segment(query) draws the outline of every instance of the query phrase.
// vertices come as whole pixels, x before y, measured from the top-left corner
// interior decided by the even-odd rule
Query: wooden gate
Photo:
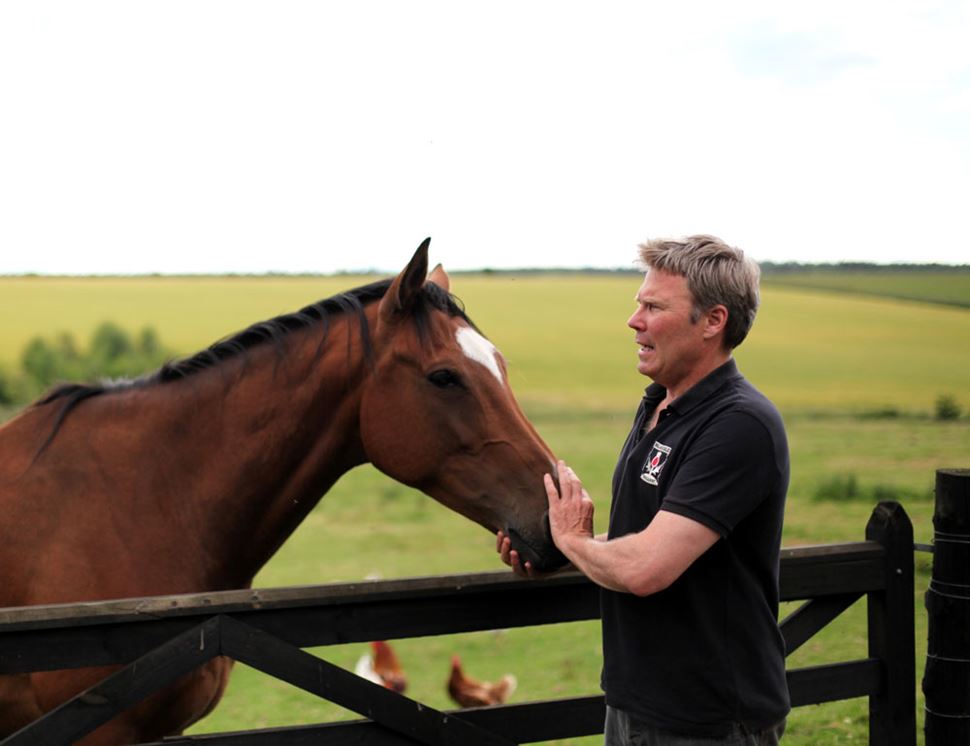
[[[520,580],[504,572],[281,589],[236,591],[2,610],[0,614],[0,674],[117,664],[124,668],[3,741],[2,745],[69,744],[128,707],[215,656],[227,656],[360,714],[366,720],[167,739],[164,744],[511,744],[602,733],[604,706],[602,695],[465,710],[442,712],[370,683],[302,649],[310,647],[595,619],[599,616],[598,588],[576,572],[537,581]],[[783,601],[806,601],[780,625],[790,654],[862,596],[868,596],[868,657],[787,671],[794,707],[868,695],[870,699],[870,744],[915,745],[915,676],[912,527],[901,505],[886,502],[874,509],[863,542],[784,549],[781,562],[781,596]]]

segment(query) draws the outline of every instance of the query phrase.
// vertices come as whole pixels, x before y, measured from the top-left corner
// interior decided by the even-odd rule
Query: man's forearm
[[[623,546],[630,543],[626,537],[608,542],[606,533],[593,536],[575,536],[563,542],[560,548],[573,565],[595,583],[605,588],[620,592],[635,592],[631,589],[628,579],[636,559],[628,555],[633,547]]]
[[[614,591],[627,592],[640,596],[650,595],[668,587],[702,554],[718,540],[719,535],[711,529],[691,519],[661,510],[646,529],[640,532],[605,541],[599,536],[578,532],[554,536],[560,549],[575,566],[597,584]]]

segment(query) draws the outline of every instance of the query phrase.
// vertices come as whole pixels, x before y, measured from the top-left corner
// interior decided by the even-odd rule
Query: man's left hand
[[[578,539],[594,539],[593,526],[594,504],[575,472],[561,459],[557,464],[557,472],[559,480],[559,490],[550,474],[545,474],[544,479],[549,505],[549,514],[550,528],[554,542],[564,554],[569,555],[568,544]]]

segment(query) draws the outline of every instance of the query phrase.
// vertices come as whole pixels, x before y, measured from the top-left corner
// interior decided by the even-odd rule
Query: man
[[[601,587],[607,744],[777,744],[790,706],[784,667],[784,645],[777,623],[779,554],[785,496],[789,477],[788,447],[781,418],[772,404],[741,376],[731,355],[751,327],[759,301],[757,264],[712,236],[693,236],[681,241],[652,240],[639,247],[646,273],[636,297],[637,308],[628,322],[638,345],[638,371],[651,379],[615,469],[608,534],[593,534],[593,504],[576,474],[563,461],[558,463],[558,482],[545,474],[551,530],[555,543],[575,566]],[[500,532],[497,550],[519,575],[536,576]]]

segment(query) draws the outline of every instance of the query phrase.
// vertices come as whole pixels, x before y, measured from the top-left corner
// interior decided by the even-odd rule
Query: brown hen
[[[452,659],[451,673],[446,687],[450,696],[462,708],[503,704],[514,691],[517,685],[517,679],[511,674],[507,674],[495,682],[478,681],[465,675],[462,669],[460,658],[456,654]]]
[[[361,657],[355,667],[355,673],[363,678],[399,693],[403,693],[406,689],[407,685],[406,675],[389,643],[385,641],[372,641],[371,646],[371,652]]]

